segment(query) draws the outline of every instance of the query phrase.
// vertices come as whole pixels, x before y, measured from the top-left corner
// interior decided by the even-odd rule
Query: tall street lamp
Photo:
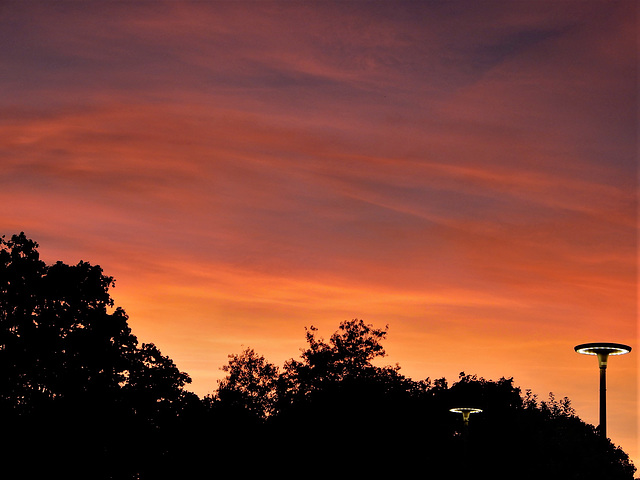
[[[597,356],[600,372],[600,391],[599,419],[600,423],[599,427],[600,433],[604,438],[607,438],[606,431],[606,369],[609,355],[621,355],[631,352],[631,347],[623,344],[613,343],[587,343],[578,345],[574,349],[577,353]]]

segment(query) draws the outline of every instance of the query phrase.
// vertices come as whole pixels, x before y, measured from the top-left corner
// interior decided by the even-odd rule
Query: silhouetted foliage
[[[157,455],[165,445],[157,446],[159,426],[174,422],[189,394],[182,387],[191,380],[152,344],[139,345],[128,325],[128,317],[122,308],[114,308],[108,289],[114,285],[113,278],[103,274],[101,268],[82,261],[73,266],[59,262],[48,266],[39,258],[38,245],[22,234],[0,239],[0,400],[0,406],[5,432],[19,441],[12,444],[7,468],[22,472],[40,468],[48,473],[63,472],[67,478],[74,475],[95,478],[117,475],[138,475],[140,459]],[[137,453],[134,457],[128,452],[135,448]],[[39,462],[28,461],[39,456]]]
[[[219,383],[216,397],[211,400],[217,401],[226,408],[244,412],[248,415],[263,420],[272,415],[275,411],[276,390],[278,378],[278,367],[266,361],[264,357],[257,355],[253,349],[248,348],[239,355],[229,355],[229,363],[221,368],[229,375]]]
[[[523,393],[509,377],[493,381],[462,373],[453,385],[443,378],[414,381],[402,375],[399,366],[377,366],[372,362],[386,355],[382,343],[388,332],[357,319],[344,321],[326,342],[312,325],[306,331],[306,344],[298,360],[291,359],[280,369],[250,348],[230,357],[215,393],[201,399],[184,388],[191,380],[151,342],[140,345],[128,326],[128,318],[123,309],[114,307],[109,291],[115,282],[98,267],[82,261],[73,267],[60,262],[48,266],[40,260],[36,243],[22,234],[0,239],[0,405],[3,432],[10,443],[3,451],[3,473],[9,478],[36,478],[40,477],[138,479],[211,478],[230,470],[238,477],[338,477],[466,479],[479,478],[632,480],[635,469],[626,453],[577,417],[568,398],[557,400],[553,394],[541,402],[529,389]],[[465,424],[451,407],[470,406],[483,409]]]
[[[233,356],[225,372],[234,373],[221,382],[218,401],[224,403],[231,385],[241,386],[240,378],[250,378],[250,385],[270,385],[264,391],[269,405],[277,405],[268,416],[258,414],[252,406],[261,403],[253,396],[246,397],[245,411],[257,421],[243,433],[261,446],[249,454],[263,460],[285,454],[287,464],[295,471],[306,471],[313,462],[328,462],[327,471],[337,475],[404,478],[419,474],[428,478],[481,478],[488,475],[495,479],[518,478],[621,479],[632,480],[635,469],[625,453],[576,416],[568,398],[557,400],[551,392],[547,401],[540,401],[529,390],[523,394],[510,377],[492,381],[463,373],[450,387],[446,379],[414,381],[401,375],[398,367],[377,367],[371,361],[385,354],[382,344],[388,330],[376,329],[358,319],[343,322],[327,342],[317,336],[317,329],[310,327],[306,332],[307,348],[302,350],[301,360],[288,360],[279,376],[276,368],[249,348],[240,356]],[[460,415],[448,411],[456,406],[472,406],[483,409],[465,427]],[[261,381],[259,365],[270,365]],[[238,366],[246,375],[238,375]]]
[[[358,319],[341,323],[338,330],[330,338],[329,343],[316,336],[317,329],[313,326],[306,330],[307,347],[301,354],[301,361],[292,359],[285,363],[284,370],[279,383],[279,395],[280,409],[330,395],[339,390],[343,396],[363,394],[369,388],[391,388],[404,380],[396,367],[376,367],[371,361],[386,354],[380,342],[386,337],[386,329],[376,329]]]

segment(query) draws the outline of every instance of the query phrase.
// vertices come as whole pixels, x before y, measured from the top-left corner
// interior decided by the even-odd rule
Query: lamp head
[[[577,345],[574,349],[577,353],[597,356],[600,368],[606,368],[609,355],[620,355],[628,353],[632,350],[630,346],[617,343],[607,343],[599,342],[597,343],[589,343]]]
[[[482,409],[470,407],[456,407],[450,409],[450,412],[457,413],[461,413],[463,416],[463,420],[466,424],[468,422],[470,414],[473,413],[479,413],[483,411]]]

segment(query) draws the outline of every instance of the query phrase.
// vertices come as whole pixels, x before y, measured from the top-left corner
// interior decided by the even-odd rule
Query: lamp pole
[[[609,355],[621,355],[631,352],[631,347],[626,345],[615,343],[589,343],[578,345],[573,349],[578,353],[597,356],[600,374],[599,395],[599,430],[603,438],[607,438],[606,429],[606,372]]]

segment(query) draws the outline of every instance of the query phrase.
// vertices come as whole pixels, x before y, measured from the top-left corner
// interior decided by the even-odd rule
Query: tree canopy
[[[39,258],[38,245],[22,233],[0,241],[0,397],[0,409],[7,431],[29,443],[44,456],[55,457],[79,451],[93,462],[107,462],[123,476],[132,466],[126,465],[124,452],[112,452],[127,445],[131,438],[127,433],[144,431],[153,432],[139,446],[150,445],[158,425],[167,423],[180,412],[179,403],[187,402],[191,395],[182,388],[191,381],[188,375],[179,371],[171,359],[165,356],[152,343],[140,345],[128,326],[128,318],[123,308],[116,308],[108,290],[115,284],[113,278],[105,275],[100,266],[81,261],[75,266],[59,262],[48,266]],[[20,468],[19,459],[27,463],[18,441],[12,454],[16,468]]]
[[[185,389],[191,379],[152,343],[139,343],[129,327],[125,310],[115,306],[109,292],[115,283],[99,266],[80,261],[76,266],[58,262],[48,266],[38,257],[37,244],[22,233],[0,241],[0,408],[5,436],[12,441],[5,449],[4,472],[27,479],[59,473],[67,478],[160,479],[167,478],[215,477],[222,467],[235,470],[241,476],[323,476],[460,478],[531,479],[547,478],[632,480],[635,470],[626,453],[577,416],[568,398],[539,400],[530,390],[521,391],[508,376],[494,381],[463,373],[451,385],[445,378],[413,380],[401,374],[399,366],[379,366],[388,327],[377,328],[359,319],[343,321],[326,341],[312,325],[306,329],[306,343],[298,359],[291,358],[280,369],[250,347],[229,356],[228,364],[220,367],[225,374],[214,393],[202,399]],[[469,405],[483,410],[466,423],[450,408]]]

